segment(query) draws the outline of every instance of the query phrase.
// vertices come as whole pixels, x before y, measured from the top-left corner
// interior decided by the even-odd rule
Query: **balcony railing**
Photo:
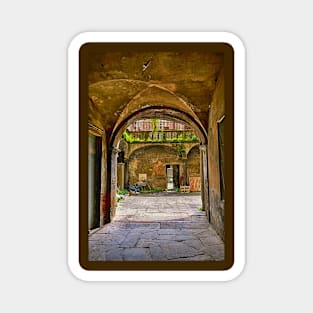
[[[123,137],[126,141],[130,143],[147,142],[197,142],[198,138],[192,130],[186,130],[182,131],[176,130],[163,130],[161,131],[130,131],[132,132],[126,131],[124,132]]]

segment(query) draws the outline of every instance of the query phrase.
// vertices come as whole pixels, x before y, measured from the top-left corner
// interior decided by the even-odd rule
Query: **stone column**
[[[125,163],[117,163],[117,183],[120,189],[124,189],[125,172]]]
[[[208,219],[210,222],[209,205],[209,193],[208,172],[208,166],[207,149],[207,145],[200,145],[199,150],[200,148],[200,166],[201,186],[201,193],[202,205],[205,210],[207,214]]]
[[[111,207],[110,218],[112,218],[115,214],[115,212],[117,204],[116,200],[117,186],[117,162],[118,154],[120,151],[118,148],[114,147],[111,150]]]

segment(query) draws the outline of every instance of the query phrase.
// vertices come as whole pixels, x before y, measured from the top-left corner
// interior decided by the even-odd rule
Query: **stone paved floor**
[[[111,223],[106,225],[98,231],[89,236],[89,260],[128,261],[177,261],[224,260],[224,245],[222,241],[207,221],[205,213],[197,209],[201,206],[201,198],[199,194],[193,194],[161,193],[157,194],[125,196],[119,203],[115,217]]]

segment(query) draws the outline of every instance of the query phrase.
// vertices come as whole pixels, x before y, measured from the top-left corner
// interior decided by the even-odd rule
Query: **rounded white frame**
[[[245,219],[246,197],[245,188],[246,167],[245,156],[245,130],[246,126],[245,109],[245,49],[241,40],[231,32],[86,32],[77,35],[70,43],[68,50],[68,150],[68,183],[68,264],[71,272],[78,278],[85,281],[227,281],[237,278],[244,270],[246,255],[245,251],[246,243],[245,234],[246,230]],[[234,264],[229,270],[171,271],[139,271],[135,270],[129,271],[105,270],[89,271],[82,268],[79,263],[79,141],[79,51],[82,45],[89,42],[191,42],[204,42],[229,43],[234,49],[234,151],[234,179],[235,183],[234,188]]]

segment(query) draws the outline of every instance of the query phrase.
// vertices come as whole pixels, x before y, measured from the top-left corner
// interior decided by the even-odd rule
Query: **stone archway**
[[[207,155],[204,150],[207,149],[207,137],[206,133],[199,123],[199,120],[193,118],[193,114],[184,112],[179,109],[170,108],[164,105],[163,107],[152,105],[148,106],[147,103],[144,108],[136,111],[134,113],[130,113],[129,109],[126,107],[127,114],[124,114],[125,120],[118,120],[112,132],[110,143],[111,159],[111,181],[109,182],[111,186],[110,190],[111,198],[110,216],[114,217],[116,208],[117,176],[117,159],[119,151],[119,146],[123,131],[134,121],[141,118],[157,117],[167,119],[174,119],[191,126],[199,138],[201,147],[200,160],[201,193],[202,206],[206,211],[209,221],[209,189],[208,176]],[[181,168],[181,172],[186,172],[186,160],[182,160]],[[188,150],[187,153],[191,150],[193,145],[191,145]],[[144,101],[140,101],[140,103],[144,103]],[[175,163],[179,165],[179,162]]]
[[[212,213],[211,222],[219,228],[219,233],[223,238],[223,220],[220,213],[221,209],[219,176],[223,168],[219,163],[218,153],[219,154],[216,123],[225,114],[224,93],[224,76],[223,71],[224,63],[223,54],[206,51],[154,51],[151,65],[144,74],[141,67],[151,56],[151,52],[143,51],[138,52],[108,51],[104,50],[95,56],[91,54],[88,63],[88,94],[89,98],[88,119],[89,124],[101,130],[102,134],[101,193],[101,203],[100,207],[101,217],[101,224],[110,222],[110,216],[114,215],[114,189],[116,171],[115,160],[119,151],[119,145],[120,135],[128,124],[137,119],[145,117],[155,117],[170,118],[188,124],[196,131],[200,141],[201,190],[209,193],[209,179],[210,181],[210,198],[206,193],[202,193],[202,200],[208,213]]]

